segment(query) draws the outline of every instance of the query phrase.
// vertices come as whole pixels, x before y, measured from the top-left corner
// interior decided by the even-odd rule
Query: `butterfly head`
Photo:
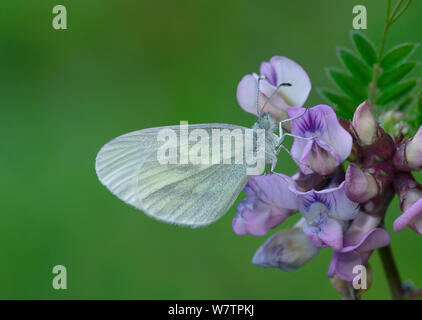
[[[263,129],[267,131],[273,132],[277,127],[276,123],[273,117],[270,113],[266,112],[261,114],[254,126],[255,129]]]

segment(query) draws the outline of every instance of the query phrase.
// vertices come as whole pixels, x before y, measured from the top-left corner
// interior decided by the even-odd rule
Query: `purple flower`
[[[337,187],[333,188],[329,188],[319,191],[312,190],[307,192],[297,192],[298,196],[298,207],[300,212],[306,221],[303,230],[311,242],[316,247],[321,248],[329,246],[335,250],[340,250],[343,246],[343,233],[345,225],[345,221],[354,219],[359,212],[359,205],[347,198],[345,193],[344,182]]]
[[[335,274],[340,280],[351,282],[356,275],[353,272],[354,267],[358,265],[364,265],[366,264],[374,249],[386,246],[390,243],[390,237],[387,231],[381,228],[376,228],[380,222],[381,218],[368,215],[361,212],[344,235],[344,247],[339,251],[334,251],[333,255],[327,275],[332,278]]]
[[[373,144],[377,137],[377,121],[372,111],[371,106],[368,101],[364,101],[363,103],[359,105],[355,111],[353,118],[352,125],[356,136],[360,144],[360,145],[364,146]]]
[[[393,226],[396,233],[402,231],[406,226],[410,226],[409,227],[420,235],[422,235],[422,194],[420,194],[418,200],[412,205],[400,216],[396,219]]]
[[[238,204],[234,218],[232,222],[232,227],[235,233],[239,235],[251,234],[255,236],[265,236],[269,230],[279,225],[297,209],[297,200],[293,191],[289,188],[289,184],[295,186],[294,180],[287,176],[283,176],[284,179],[277,175],[270,175],[254,176],[250,178],[244,190],[247,196]]]
[[[268,230],[280,224],[297,209],[305,219],[303,230],[313,245],[318,248],[329,246],[336,250],[340,250],[343,245],[343,233],[345,221],[353,219],[359,212],[359,206],[347,198],[344,188],[344,182],[338,186],[320,191],[313,190],[305,192],[298,191],[295,183],[290,177],[273,174],[274,175],[254,176],[249,180],[245,189],[248,196],[239,203],[232,224],[234,232],[239,235],[249,234],[260,236],[267,234]]]
[[[346,182],[345,187],[346,193],[349,199],[359,203],[364,203],[378,195],[379,191],[379,188],[375,179],[372,175],[362,170],[354,163],[350,163],[347,169],[346,174]]]
[[[394,232],[400,232],[407,226],[408,226],[422,236],[422,188],[420,184],[415,181],[411,174],[405,173],[400,173],[395,176],[394,185],[395,189],[399,196],[400,206],[404,213],[398,217],[393,224]]]
[[[379,161],[381,162],[376,162],[368,168],[361,169],[354,163],[350,163],[346,172],[346,183],[345,187],[348,198],[359,203],[364,203],[372,199],[381,194],[383,194],[390,185],[392,181],[394,173],[394,169],[390,163],[386,161]]]
[[[309,77],[302,67],[295,62],[285,57],[279,56],[274,56],[267,62],[262,63],[260,69],[260,74],[266,77],[260,82],[259,105],[263,112],[270,112],[277,121],[287,118],[286,109],[290,106],[296,106],[301,107],[306,100],[311,89],[311,83]],[[248,112],[257,115],[256,104],[256,99],[258,79],[258,74],[251,74],[243,77],[238,86],[237,91],[237,99],[241,107]],[[290,84],[290,86],[279,86],[283,84]],[[270,101],[267,100],[271,97]]]
[[[409,141],[406,147],[406,158],[410,166],[415,169],[419,171],[422,166],[422,126],[420,126],[417,132],[413,138]]]
[[[393,160],[394,164],[397,169],[405,171],[419,171],[422,167],[422,127],[421,125],[417,132],[413,138],[398,146],[395,154]]]
[[[314,247],[303,232],[301,225],[303,217],[294,227],[279,231],[268,238],[262,246],[258,249],[253,258],[252,263],[262,267],[267,267],[278,268],[285,271],[294,271],[316,257],[319,252],[319,249]]]
[[[302,117],[291,121],[291,133],[298,136],[314,139],[307,140],[295,138],[291,151],[292,156],[298,164],[303,173],[308,174],[315,172],[322,175],[327,175],[333,172],[350,154],[352,147],[352,137],[340,124],[333,109],[325,105],[319,105],[309,109],[304,114],[305,109],[296,107],[291,107],[287,110],[289,117],[293,117],[298,116],[304,113]]]
[[[355,135],[360,146],[364,148],[367,152],[372,153],[384,159],[390,159],[394,153],[394,143],[392,139],[379,125],[372,111],[371,106],[368,101],[365,101],[359,105],[354,114],[352,124]]]

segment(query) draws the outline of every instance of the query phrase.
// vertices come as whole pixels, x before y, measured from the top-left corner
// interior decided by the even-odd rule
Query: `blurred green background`
[[[243,75],[258,71],[259,63],[275,55],[286,55],[306,68],[314,87],[306,107],[324,102],[314,89],[320,86],[332,86],[324,72],[324,67],[331,65],[339,66],[335,51],[337,45],[351,46],[349,35],[353,20],[352,7],[357,4],[366,4],[368,12],[368,35],[378,44],[383,30],[386,1],[303,1],[215,1],[148,1],[112,0],[32,1],[2,0],[0,7],[0,155],[1,176],[0,193],[0,298],[27,299],[101,299],[336,299],[340,296],[332,289],[326,274],[331,255],[329,250],[323,250],[317,258],[293,274],[251,265],[252,255],[267,237],[237,236],[230,229],[234,208],[215,224],[203,229],[184,229],[155,221],[114,197],[97,179],[94,168],[95,156],[102,145],[118,135],[142,128],[175,124],[187,119],[190,123],[220,122],[251,126],[256,118],[242,111],[235,99],[236,86]],[[392,245],[403,279],[410,279],[422,286],[422,239],[413,232],[406,230],[399,234],[392,234]],[[420,42],[422,1],[414,1],[410,9],[392,28],[387,40],[387,47],[406,41]],[[364,298],[390,298],[378,254],[371,259],[375,274],[374,284]],[[68,274],[68,290],[57,291],[52,288],[52,267],[59,264],[66,265]],[[52,25],[52,7],[58,4],[66,5],[68,13],[68,30],[53,30]],[[298,170],[286,154],[281,154],[278,170],[290,174]],[[399,212],[396,199],[387,218],[388,230]],[[422,49],[413,57],[422,59]]]

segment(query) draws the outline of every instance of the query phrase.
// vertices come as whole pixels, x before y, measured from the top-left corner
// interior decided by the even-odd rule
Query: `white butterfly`
[[[164,129],[170,129],[180,134],[180,126],[168,126],[141,130],[122,135],[112,140],[103,146],[96,157],[96,170],[99,180],[115,195],[120,199],[144,212],[148,215],[165,222],[184,226],[197,227],[208,225],[222,217],[230,208],[244,187],[249,177],[247,173],[248,163],[235,163],[236,152],[230,154],[230,164],[219,163],[197,164],[162,164],[157,158],[157,154],[164,142],[157,139],[159,132]],[[282,123],[293,119],[286,119],[279,123],[279,136],[274,133],[277,127],[273,118],[269,113],[262,113],[253,127],[254,132],[264,128],[265,136],[265,163],[271,164],[273,170],[277,160],[277,155],[281,148],[287,150],[282,144],[284,137],[291,134],[283,132]],[[189,126],[189,132],[198,129],[204,129],[211,137],[213,129],[240,129],[243,133],[248,128],[227,124],[198,124]],[[194,146],[195,142],[188,140],[184,142],[180,141],[172,147],[176,153],[187,152]],[[253,139],[257,139],[255,134]]]

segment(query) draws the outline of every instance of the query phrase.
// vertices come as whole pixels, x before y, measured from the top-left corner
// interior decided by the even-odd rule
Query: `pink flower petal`
[[[401,231],[407,226],[411,223],[411,221],[418,217],[422,216],[422,198],[417,201],[411,206],[401,215],[396,219],[393,225],[394,232],[396,232],[396,233]]]
[[[283,99],[288,105],[293,106],[301,107],[305,102],[308,96],[311,89],[311,82],[308,75],[302,67],[298,64],[292,60],[286,57],[280,56],[276,56],[271,58],[270,62],[274,69],[276,74],[277,81],[277,85],[284,83],[289,83],[293,86],[287,87],[281,87],[280,91]]]
[[[277,226],[294,213],[297,208],[297,198],[294,192],[295,184],[291,178],[286,176],[282,177],[275,175],[252,176],[244,189],[248,196],[239,203],[234,217],[232,223],[232,227],[235,233],[239,235],[251,234],[255,236],[261,236],[266,235],[269,230]]]

